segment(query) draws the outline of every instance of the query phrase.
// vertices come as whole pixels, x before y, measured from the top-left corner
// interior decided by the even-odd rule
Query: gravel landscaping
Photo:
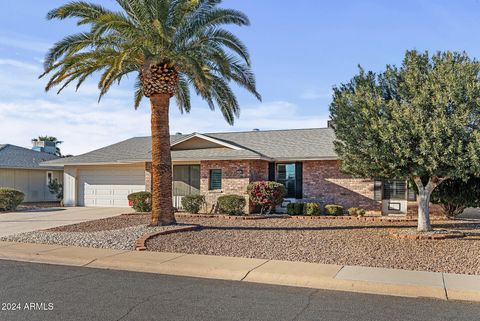
[[[312,220],[274,219],[247,221],[241,220],[225,220],[213,218],[184,218],[183,223],[202,225],[202,230],[158,236],[147,241],[147,250],[158,251],[271,259],[298,261],[346,265],[354,265],[469,274],[480,274],[480,221],[470,222],[448,221],[434,223],[435,228],[461,231],[466,234],[466,238],[438,240],[415,240],[395,238],[388,234],[392,228],[402,229],[416,226],[416,222],[378,222],[339,220]]]
[[[169,226],[147,227],[150,215],[144,214],[140,214],[130,215],[126,214],[119,216],[96,220],[70,225],[58,227],[46,230],[23,233],[18,234],[1,238],[0,241],[10,241],[30,243],[56,244],[70,246],[77,246],[126,250],[134,250],[136,240],[145,234],[177,228],[174,226]]]
[[[90,221],[48,229],[45,231],[56,232],[91,232],[113,230],[130,227],[141,225],[145,225],[149,224],[150,220],[150,214],[125,214],[121,215],[102,219]]]

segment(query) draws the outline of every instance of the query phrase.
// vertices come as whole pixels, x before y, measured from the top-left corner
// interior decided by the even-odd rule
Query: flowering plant
[[[269,214],[278,205],[282,203],[283,199],[286,194],[286,190],[283,184],[271,181],[256,181],[258,182],[253,182],[248,185],[247,190],[250,200],[253,204],[261,207],[261,214]]]

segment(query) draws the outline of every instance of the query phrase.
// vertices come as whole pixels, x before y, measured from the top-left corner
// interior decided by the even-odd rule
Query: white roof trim
[[[238,146],[231,144],[225,142],[208,136],[198,133],[193,133],[193,134],[171,144],[171,148],[179,144],[189,140],[196,137],[196,138],[200,138],[217,144],[226,147],[236,150],[244,150],[244,149]]]

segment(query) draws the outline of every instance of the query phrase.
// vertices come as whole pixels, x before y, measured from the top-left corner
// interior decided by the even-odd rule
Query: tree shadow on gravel
[[[212,226],[202,225],[199,230],[216,230],[249,231],[314,231],[337,230],[356,230],[377,229],[381,229],[416,228],[416,225],[370,225],[360,226],[362,225],[354,226],[319,226],[311,227],[307,226],[303,227],[286,227],[254,226]],[[462,230],[478,230],[479,233],[472,232],[468,235],[480,237],[480,226],[477,224],[457,223],[455,224],[432,224],[433,228],[437,229],[440,228]]]

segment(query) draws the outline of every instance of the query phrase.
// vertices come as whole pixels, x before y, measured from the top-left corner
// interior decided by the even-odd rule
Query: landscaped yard
[[[235,220],[215,218],[178,217],[178,222],[185,225],[196,224],[203,226],[199,231],[184,232],[158,236],[147,241],[147,249],[151,251],[159,251],[274,259],[348,265],[358,265],[418,270],[474,274],[480,274],[480,221],[435,221],[433,227],[465,232],[467,237],[459,239],[433,240],[415,240],[394,238],[388,234],[392,229],[415,228],[416,222],[363,221],[335,219],[291,219],[275,218],[256,220]],[[171,228],[169,227],[146,228],[150,215],[123,215],[115,217],[93,221],[36,232],[25,233],[5,238],[2,240],[124,249],[132,249],[135,240],[144,234]]]

